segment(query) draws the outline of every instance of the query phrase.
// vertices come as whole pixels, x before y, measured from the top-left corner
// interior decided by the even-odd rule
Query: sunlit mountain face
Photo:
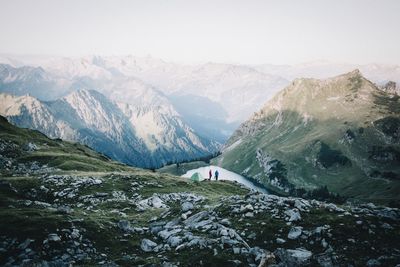
[[[346,74],[323,80],[307,78],[297,79],[277,94],[269,101],[253,116],[239,127],[226,144],[218,161],[224,167],[251,177],[270,188],[279,192],[295,192],[301,189],[310,190],[326,186],[333,192],[355,198],[377,200],[397,198],[399,178],[399,152],[400,106],[399,97],[392,83],[382,87],[378,87],[363,76],[358,69]]]

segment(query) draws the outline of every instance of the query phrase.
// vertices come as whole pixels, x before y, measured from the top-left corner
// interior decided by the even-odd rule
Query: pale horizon
[[[276,66],[298,66],[316,63],[317,64],[337,65],[360,66],[375,65],[373,64],[391,67],[395,67],[400,66],[400,63],[370,62],[360,63],[341,61],[330,60],[321,58],[311,60],[292,63],[278,63],[268,62],[252,63],[229,61],[218,61],[214,60],[196,61],[182,61],[170,59],[167,59],[150,54],[141,55],[131,54],[93,54],[71,55],[29,54],[6,53],[0,52],[0,57],[18,60],[25,64],[30,65],[40,65],[42,61],[46,62],[48,58],[49,59],[59,59],[63,58],[70,59],[75,59],[95,57],[97,56],[102,57],[121,57],[121,58],[130,56],[140,58],[144,58],[148,57],[156,60],[160,60],[169,63],[182,65],[193,66],[205,64],[209,63],[212,64],[228,64],[232,65],[253,66],[269,65]],[[40,62],[36,63],[33,58],[37,58]],[[31,63],[35,62],[35,64]]]
[[[400,64],[400,54],[397,50],[400,45],[400,39],[397,27],[400,23],[400,1],[362,1],[358,0],[348,1],[212,1],[146,1],[55,1],[41,0],[32,2],[22,0],[12,1],[2,0],[0,4],[0,30],[2,34],[0,53],[11,55],[43,55],[67,57],[80,57],[90,55],[98,55],[102,56],[119,55],[150,56],[170,62],[193,64],[209,62],[241,64],[262,64],[293,65],[323,60],[335,63],[362,64],[374,63],[396,65]]]

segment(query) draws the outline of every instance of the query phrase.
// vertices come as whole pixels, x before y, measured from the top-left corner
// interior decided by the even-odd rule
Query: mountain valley
[[[39,130],[50,137],[83,143],[116,160],[136,166],[149,168],[160,167],[168,162],[200,157],[214,153],[218,148],[218,144],[198,136],[188,125],[184,123],[179,115],[169,103],[152,101],[152,104],[141,103],[141,105],[134,105],[112,101],[97,91],[90,90],[79,90],[71,93],[63,98],[52,101],[41,101],[28,95],[18,97],[6,94],[0,94],[1,107],[0,114],[9,118],[11,122],[19,126]],[[143,94],[150,94],[145,90]],[[144,98],[141,94],[138,98]]]

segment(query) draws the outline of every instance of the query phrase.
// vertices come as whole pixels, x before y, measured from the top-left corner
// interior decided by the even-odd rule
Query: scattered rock
[[[78,229],[73,229],[71,234],[70,235],[72,239],[77,239],[81,236]]]
[[[129,221],[125,220],[120,220],[117,225],[118,225],[118,227],[122,230],[126,232],[130,232],[133,231],[132,227],[130,225]]]
[[[155,196],[151,198],[151,204],[154,208],[158,208],[165,207],[164,203],[163,202],[159,197]]]
[[[48,241],[55,242],[60,242],[61,240],[61,239],[56,233],[52,233],[48,235]]]
[[[288,239],[292,239],[292,240],[296,239],[302,234],[302,230],[303,228],[299,226],[295,227],[292,227],[288,234]]]
[[[253,218],[254,217],[254,213],[252,212],[247,212],[244,216],[248,218]]]
[[[312,252],[309,251],[301,248],[295,249],[287,249],[287,250],[280,248],[278,248],[275,253],[275,255],[277,255],[281,261],[281,262],[286,264],[286,266],[301,266],[309,264],[312,256]]]
[[[141,242],[141,249],[146,252],[150,252],[153,251],[153,250],[157,245],[158,244],[148,239],[143,239]]]
[[[277,238],[276,241],[277,244],[281,244],[286,243],[286,240],[285,240],[281,238]]]
[[[287,221],[291,222],[295,221],[299,221],[301,220],[301,216],[299,212],[296,210],[290,209],[285,211],[285,215],[287,216]]]
[[[190,210],[193,210],[194,206],[193,203],[189,202],[184,202],[183,204],[182,202],[181,209],[183,212],[186,212]]]

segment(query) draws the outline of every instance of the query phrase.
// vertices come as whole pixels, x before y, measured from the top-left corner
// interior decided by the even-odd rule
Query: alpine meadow
[[[356,267],[400,266],[400,71],[399,0],[351,0],[347,1],[289,0],[212,1],[62,0],[2,0],[0,4],[0,218],[0,266],[43,267],[97,266],[112,267],[120,266],[293,267],[299,266]]]

